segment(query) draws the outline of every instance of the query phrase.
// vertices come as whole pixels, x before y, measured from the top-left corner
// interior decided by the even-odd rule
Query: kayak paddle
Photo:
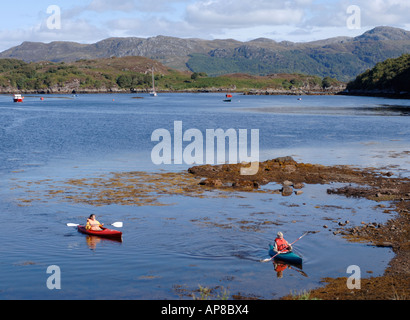
[[[272,260],[278,255],[285,252],[287,250],[282,250],[284,251],[280,251],[270,258],[264,259],[260,261],[262,262],[268,262]]]
[[[296,271],[300,274],[305,277],[308,277],[308,275],[303,271],[293,267],[289,265],[288,266],[291,270],[295,270]]]
[[[122,228],[123,226],[123,222],[115,222],[111,224],[113,226],[118,228]],[[71,227],[75,227],[79,226],[79,224],[69,223],[67,223],[67,226]]]
[[[270,258],[261,260],[261,262],[267,262],[271,261],[278,255],[286,251],[286,249],[281,251],[280,251],[276,254]],[[309,231],[306,232],[301,236],[289,245],[292,245],[299,240],[309,233]]]

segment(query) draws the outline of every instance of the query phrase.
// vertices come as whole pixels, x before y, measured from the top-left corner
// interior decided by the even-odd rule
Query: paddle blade
[[[116,222],[111,225],[118,228],[122,228],[123,226],[123,222]]]
[[[67,223],[67,226],[70,227],[75,227],[79,226],[79,224],[69,223]]]
[[[264,263],[264,262],[268,262],[272,260],[272,258],[268,258],[270,259],[267,259],[259,260]]]

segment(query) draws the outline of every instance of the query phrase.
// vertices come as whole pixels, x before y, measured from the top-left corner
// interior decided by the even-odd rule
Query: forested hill
[[[155,86],[157,90],[170,92],[185,91],[211,91],[250,92],[256,94],[296,94],[321,92],[325,94],[341,91],[345,88],[345,84],[328,77],[323,78],[300,74],[273,74],[265,76],[259,76],[244,74],[233,74],[214,77],[210,77],[204,73],[198,73],[184,72],[169,68],[158,62],[144,57],[129,56],[120,58],[83,59],[73,62],[53,62],[45,61],[28,63],[17,59],[0,59],[0,93],[75,93],[132,92],[148,92],[152,87],[152,77],[151,70],[154,69]]]
[[[354,81],[348,83],[347,88],[348,92],[354,94],[354,93],[359,94],[387,95],[391,94],[406,97],[410,96],[410,54],[404,54],[398,58],[392,59],[388,59],[382,62],[378,63],[372,68],[359,75]]]

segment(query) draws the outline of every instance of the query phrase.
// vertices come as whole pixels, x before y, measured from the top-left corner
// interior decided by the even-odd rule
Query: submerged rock
[[[281,191],[283,197],[284,196],[289,196],[293,194],[293,188],[289,186],[284,186],[286,187],[283,187]]]

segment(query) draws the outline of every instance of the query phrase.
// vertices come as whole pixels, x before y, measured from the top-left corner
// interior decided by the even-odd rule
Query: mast
[[[151,70],[152,72],[152,89],[151,96],[157,96],[157,94],[155,90],[155,86],[154,71],[154,65]]]
[[[155,92],[155,88],[154,75],[154,68],[152,68],[152,91]]]

